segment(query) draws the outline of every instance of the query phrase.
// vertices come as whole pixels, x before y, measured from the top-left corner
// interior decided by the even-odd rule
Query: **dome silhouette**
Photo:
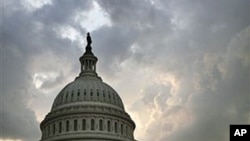
[[[87,40],[88,44],[84,53],[80,58],[81,67],[81,71],[78,77],[63,88],[56,97],[54,101],[50,112],[46,115],[45,119],[41,122],[40,127],[42,134],[41,141],[135,141],[133,133],[135,128],[135,123],[126,112],[122,101],[120,97],[116,91],[110,86],[102,81],[101,77],[98,76],[96,72],[96,63],[98,59],[93,55],[91,45],[92,41],[89,33],[88,32]]]

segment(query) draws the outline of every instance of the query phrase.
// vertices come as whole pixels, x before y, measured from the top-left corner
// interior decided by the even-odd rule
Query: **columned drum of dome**
[[[90,36],[88,32],[87,37],[87,44],[86,49],[83,55],[79,59],[81,64],[79,77],[78,75],[75,80],[64,87],[59,93],[55,99],[50,112],[46,115],[45,119],[41,122],[40,127],[42,134],[41,141],[135,141],[133,134],[135,128],[135,124],[126,111],[125,111],[123,103],[119,95],[112,87],[105,83],[101,79],[96,72],[97,57],[92,53],[92,49],[91,45],[92,41]]]

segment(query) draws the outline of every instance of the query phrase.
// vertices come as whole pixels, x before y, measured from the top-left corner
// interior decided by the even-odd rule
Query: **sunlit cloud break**
[[[245,0],[238,1],[232,0],[224,0],[218,1],[214,0],[204,1],[149,0],[135,1],[90,0],[78,1],[56,0],[37,1],[25,0],[20,1],[2,0],[2,6],[3,12],[0,24],[1,33],[0,38],[1,45],[0,60],[0,118],[0,141],[14,140],[27,141],[41,140],[41,132],[39,128],[39,123],[51,109],[53,101],[63,87],[74,80],[80,73],[80,65],[79,58],[85,49],[86,43],[85,37],[87,32],[91,32],[93,52],[98,57],[97,72],[104,82],[110,84],[118,93],[122,99],[126,109],[136,123],[135,138],[140,141],[178,141],[182,140],[189,141],[229,141],[229,124],[249,124],[249,100],[249,71],[250,60],[249,43],[249,31],[250,27],[249,18],[249,2]]]

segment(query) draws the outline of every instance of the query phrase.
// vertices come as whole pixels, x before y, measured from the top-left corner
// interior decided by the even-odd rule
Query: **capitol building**
[[[96,65],[98,58],[93,54],[91,45],[92,41],[88,32],[87,37],[87,45],[84,54],[79,58],[81,66],[81,71],[74,81],[66,85],[59,93],[54,100],[51,110],[40,124],[40,128],[42,132],[42,136],[40,141],[135,141],[133,134],[135,129],[135,124],[127,112],[125,111],[123,103],[117,92],[110,86],[102,81],[96,72]]]

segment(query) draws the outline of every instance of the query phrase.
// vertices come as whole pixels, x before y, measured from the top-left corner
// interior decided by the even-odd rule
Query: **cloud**
[[[236,51],[229,51],[232,45],[229,45],[238,33],[249,25],[249,18],[246,0],[240,3],[220,1],[219,3],[211,1],[200,2],[196,1],[191,2],[177,1],[158,1],[154,4],[147,2],[138,3],[129,1],[125,4],[119,1],[99,2],[111,16],[113,25],[117,25],[131,28],[137,33],[135,42],[130,47],[131,51],[127,59],[121,60],[122,69],[117,76],[130,76],[132,78],[123,80],[126,81],[117,86],[120,91],[129,91],[122,87],[125,85],[131,89],[135,90],[133,94],[123,92],[126,97],[133,97],[134,105],[128,107],[136,121],[138,130],[136,132],[140,140],[204,140],[213,138],[213,140],[228,140],[228,135],[227,133],[229,124],[240,122],[241,123],[248,123],[249,121],[245,115],[248,113],[246,109],[240,112],[243,115],[237,118],[240,114],[231,115],[226,112],[232,112],[232,109],[237,109],[234,105],[240,105],[245,108],[249,102],[248,94],[249,78],[245,77],[249,75],[247,56],[249,56],[249,46],[247,34],[242,36],[247,39],[242,42],[242,38],[233,48],[237,48],[241,53],[235,53],[246,62],[242,67],[236,58],[228,59],[229,54]],[[170,81],[168,80],[158,83],[154,83],[166,74],[172,74],[177,81],[179,88],[174,96],[171,90],[175,86],[169,85],[170,88],[159,94],[160,86]],[[155,22],[151,31],[146,21],[155,21],[157,16],[163,17],[160,13],[155,16],[151,16],[147,15],[150,10],[141,8],[145,3],[157,11],[165,12],[165,19],[158,18],[166,22],[166,26],[162,26],[159,22]],[[144,85],[134,83],[129,86],[130,80],[134,77],[141,79]],[[146,79],[135,72],[147,72],[147,78]],[[149,91],[152,86],[158,88],[153,92]],[[137,71],[130,71],[124,68],[124,64],[129,68]],[[143,16],[140,16],[139,11],[143,11]],[[158,27],[161,27],[161,32],[157,31]],[[236,21],[230,12],[238,19]],[[241,92],[240,96],[234,94]],[[145,24],[139,24],[142,20]],[[161,7],[168,7],[165,10]],[[145,15],[146,19],[141,20]]]
[[[36,119],[35,112],[28,108],[27,104],[31,96],[29,89],[30,84],[31,80],[25,69],[26,64],[25,63],[27,58],[16,48],[3,48],[4,55],[1,57],[4,62],[1,66],[1,72],[0,70],[1,76],[1,106],[0,110],[1,116],[0,115],[1,138],[23,139],[26,140],[34,140],[38,139],[39,133],[39,125]],[[18,63],[15,61],[19,61]]]
[[[176,95],[171,94],[171,84],[169,89],[165,90],[163,94],[156,94],[151,97],[148,96],[147,92],[154,94],[146,88],[145,88],[142,99],[137,100],[137,102],[142,104],[135,104],[131,107],[139,122],[142,122],[143,127],[138,127],[141,129],[146,128],[140,140],[151,140],[155,137],[155,140],[188,140],[228,140],[229,135],[228,130],[230,124],[249,124],[249,78],[245,76],[249,76],[249,37],[248,33],[250,28],[249,26],[232,39],[225,53],[219,56],[204,54],[203,59],[192,65],[195,69],[193,71],[189,71],[189,75],[194,76],[190,78],[187,76],[179,76],[180,80],[180,91],[177,91]],[[175,105],[169,105],[168,102],[173,97],[181,98],[179,104]],[[162,83],[158,84],[154,84],[154,87],[158,86]],[[147,97],[151,101],[144,101]],[[148,118],[148,113],[151,113]]]
[[[249,50],[249,14],[248,1],[223,0],[219,1],[199,1],[195,0],[185,1],[181,0],[157,1],[152,0],[146,1],[79,1],[54,0],[46,3],[35,4],[25,1],[3,1],[4,12],[3,22],[0,22],[1,34],[0,41],[2,45],[1,49],[0,90],[1,102],[0,115],[0,138],[18,139],[32,141],[40,138],[39,123],[48,112],[57,93],[68,83],[74,80],[79,72],[79,58],[82,54],[86,43],[85,39],[86,29],[91,28],[93,51],[98,58],[98,72],[100,76],[117,90],[123,99],[126,108],[136,122],[137,126],[135,133],[136,139],[145,141],[186,140],[198,141],[203,140],[217,140],[224,141],[228,140],[228,130],[229,124],[239,124],[249,123],[249,77]],[[98,4],[98,10],[102,20],[98,26],[93,26],[89,18],[84,19],[84,14],[88,15],[94,8]],[[93,17],[97,21],[99,17]]]
[[[78,12],[90,10],[89,9],[92,3],[90,0],[82,1],[69,1],[65,0],[57,1],[59,0],[55,0],[51,2],[53,4],[48,4],[39,9],[34,12],[34,18],[36,18],[40,20],[45,24],[52,25],[56,25],[73,24],[73,19],[74,15]]]
[[[214,70],[218,69],[218,62],[212,67],[208,70],[203,71],[207,71],[212,74],[209,78],[205,72],[205,74],[201,73],[202,77],[201,79],[209,81],[208,83],[204,83],[201,87],[202,90],[198,92],[190,98],[190,101],[188,105],[193,114],[196,118],[196,120],[192,122],[192,124],[177,132],[172,136],[171,140],[178,140],[184,138],[187,140],[212,140],[228,140],[229,135],[227,130],[230,124],[245,124],[249,123],[249,82],[249,78],[244,76],[249,76],[249,63],[245,66],[242,62],[246,61],[242,57],[247,59],[249,61],[249,42],[248,44],[249,37],[248,33],[250,28],[248,27],[240,33],[234,38],[233,38],[221,63],[223,64],[225,72],[224,76],[218,76],[218,73]],[[231,51],[237,48],[242,53],[240,57],[236,57],[231,54],[238,54],[238,51]],[[214,85],[214,82],[216,86],[209,87],[206,85]]]
[[[67,75],[74,70],[74,64],[66,65],[62,65],[73,58],[76,60],[78,56],[73,55],[79,50],[77,42],[69,41],[71,40],[61,38],[54,29],[54,22],[58,23],[67,20],[62,17],[49,22],[49,19],[45,20],[44,15],[39,18],[39,10],[52,5],[46,5],[35,11],[29,11],[23,6],[21,2],[5,1],[3,3],[4,9],[3,22],[1,22],[1,49],[1,84],[0,82],[1,90],[0,127],[1,131],[0,138],[19,139],[29,141],[37,140],[40,138],[39,123],[37,120],[41,120],[42,115],[42,119],[48,111],[48,109],[44,109],[44,105],[51,105],[52,102],[51,97],[55,96],[59,90],[57,86],[64,83],[64,75]],[[43,76],[51,72],[53,72],[54,79],[50,74],[46,80],[38,77],[38,80],[42,81],[41,88],[36,90],[33,77],[36,74],[44,74]],[[75,51],[66,51],[68,50],[72,50],[72,46]],[[63,66],[68,68],[64,69],[63,70]],[[47,59],[52,61],[44,61]],[[61,63],[61,67],[57,65]],[[35,110],[40,109],[40,112]],[[80,3],[76,3],[77,6]],[[72,11],[75,10],[71,8]]]

